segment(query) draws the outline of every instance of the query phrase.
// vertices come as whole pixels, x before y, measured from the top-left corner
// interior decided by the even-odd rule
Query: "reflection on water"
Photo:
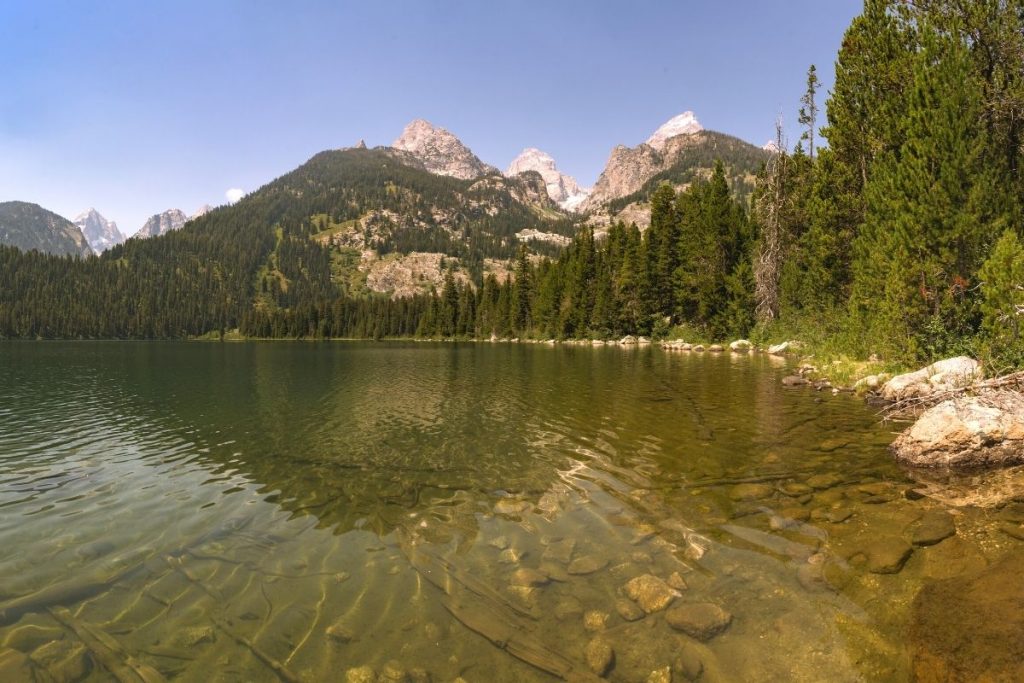
[[[675,680],[905,680],[910,676],[907,631],[911,602],[922,583],[982,568],[1016,542],[993,513],[905,495],[912,484],[885,453],[890,430],[856,399],[782,389],[779,368],[765,357],[673,355],[649,348],[542,348],[516,345],[83,343],[0,345],[0,579],[0,675],[28,676],[43,672],[57,680],[341,680],[346,671],[368,666],[383,680],[585,680],[598,670],[611,680],[642,681],[669,668]]]

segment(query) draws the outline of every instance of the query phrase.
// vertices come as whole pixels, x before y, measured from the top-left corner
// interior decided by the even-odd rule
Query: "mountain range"
[[[93,253],[79,226],[60,216],[35,204],[19,201],[0,202],[0,243],[17,247],[24,251],[36,251],[58,255],[87,256]]]
[[[593,189],[583,187],[573,178],[560,172],[552,155],[528,146],[509,165],[504,173],[479,158],[455,134],[420,118],[409,123],[391,146],[368,149],[362,141],[356,147],[324,152],[237,202],[217,211],[218,221],[204,222],[208,205],[189,217],[178,208],[153,215],[133,237],[158,238],[178,232],[185,225],[228,225],[240,235],[258,221],[271,231],[277,226],[327,247],[332,252],[332,278],[350,294],[378,292],[398,297],[439,288],[446,270],[467,281],[477,281],[488,272],[502,278],[519,243],[529,242],[535,254],[556,255],[584,221],[600,227],[618,219],[636,223],[643,229],[649,221],[649,196],[661,181],[680,187],[709,174],[718,158],[725,163],[735,192],[743,196],[751,191],[755,174],[771,152],[729,136],[704,129],[692,112],[685,112],[667,121],[636,147],[616,146]],[[58,216],[28,224],[0,236],[0,243],[61,253],[101,253],[125,241],[116,225],[91,208],[71,226],[86,244],[83,251]],[[291,278],[279,267],[278,242],[256,276],[269,293],[275,280],[283,288]],[[66,238],[60,245],[52,237],[60,231]],[[26,236],[41,231],[34,241]]]

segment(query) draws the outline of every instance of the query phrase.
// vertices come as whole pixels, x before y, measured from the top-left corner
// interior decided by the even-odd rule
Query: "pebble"
[[[672,683],[672,670],[670,666],[665,666],[665,667],[651,671],[646,680],[646,683]]]
[[[930,511],[925,514],[912,537],[912,544],[916,546],[932,546],[956,534],[956,528],[953,518],[949,513],[942,511]]]
[[[596,610],[592,610],[585,613],[583,617],[584,628],[589,632],[595,632],[605,630],[607,622],[610,617],[609,613]]]
[[[651,574],[645,574],[628,581],[623,587],[623,591],[629,598],[634,600],[648,615],[666,608],[679,594],[661,579]]]
[[[501,499],[494,504],[494,512],[499,514],[512,515],[521,513],[529,509],[530,505],[527,501],[511,499]]]
[[[789,482],[780,486],[780,491],[788,496],[797,497],[812,493],[814,489],[806,484],[795,482]]]
[[[354,667],[347,670],[345,676],[346,683],[377,683],[377,678],[376,674],[372,668],[368,666]]]
[[[586,555],[578,558],[572,561],[568,566],[567,570],[569,574],[576,575],[588,575],[604,569],[609,563],[607,559],[596,555]]]
[[[499,562],[506,564],[518,564],[523,556],[523,553],[512,548],[505,548],[499,555]]]
[[[680,591],[685,590],[689,587],[683,577],[678,572],[674,572],[667,578],[667,584],[672,588]]]
[[[846,521],[853,515],[853,511],[851,508],[841,507],[836,507],[825,512],[825,519],[834,524],[838,524]]]
[[[703,664],[699,656],[694,647],[688,644],[684,644],[676,658],[674,663],[674,667],[687,681],[697,681],[701,676],[703,672]]]
[[[732,621],[732,614],[713,603],[686,603],[677,606],[666,612],[665,621],[673,628],[703,642],[711,639],[728,629]]]
[[[353,640],[355,636],[354,632],[347,626],[339,622],[338,622],[325,629],[328,636],[337,642],[342,643],[347,643]]]
[[[549,544],[542,555],[542,559],[555,561],[565,564],[569,563],[576,544],[575,539],[568,538]]]
[[[381,672],[378,683],[405,683],[408,679],[407,672],[398,660],[389,660],[384,666]]]
[[[550,578],[546,575],[534,569],[528,568],[521,568],[513,572],[510,582],[512,586],[525,587],[538,587],[546,585],[550,582]]]
[[[575,617],[583,613],[583,608],[581,602],[573,596],[569,596],[560,601],[555,607],[554,612],[556,617],[560,620],[564,620],[571,617]]]
[[[615,655],[612,647],[604,638],[594,638],[585,646],[585,657],[588,665],[593,672],[599,676],[603,676],[613,667]]]
[[[745,501],[758,500],[770,497],[775,492],[771,485],[760,483],[747,483],[736,485],[730,492],[730,498],[734,501]]]
[[[815,489],[819,490],[831,488],[841,483],[842,479],[837,474],[831,473],[826,474],[819,474],[809,477],[806,481],[807,485]]]

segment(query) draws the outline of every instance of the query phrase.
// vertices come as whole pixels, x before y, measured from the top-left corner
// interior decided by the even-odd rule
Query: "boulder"
[[[978,361],[964,356],[942,360],[913,372],[895,376],[886,382],[881,391],[882,398],[889,401],[895,401],[926,396],[938,391],[944,391],[968,385],[983,377],[981,365]]]
[[[724,351],[724,347],[719,344],[713,344],[708,347],[708,351],[712,353],[720,353]]]
[[[790,375],[792,376],[787,376],[782,379],[782,384],[788,387],[808,385],[808,380],[801,376],[797,375]]]
[[[634,345],[639,343],[635,336],[628,335],[624,337],[619,341],[619,345]]]
[[[731,342],[729,345],[730,350],[734,352],[745,352],[750,350],[753,348],[753,344],[749,341],[745,339],[741,339]]]
[[[1024,463],[1024,395],[1009,390],[977,396],[966,396],[948,400],[925,411],[915,423],[899,435],[889,448],[898,460],[910,466],[963,468],[1001,466]]]
[[[701,344],[697,344],[693,346],[692,345],[691,349],[696,352],[701,352],[705,351],[705,346]]]
[[[788,352],[798,350],[804,347],[803,346],[802,342],[792,340],[786,341],[776,345],[769,346],[767,350],[769,354],[778,355],[783,355]]]

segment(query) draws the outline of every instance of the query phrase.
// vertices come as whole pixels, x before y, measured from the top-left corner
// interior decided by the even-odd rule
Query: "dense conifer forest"
[[[617,223],[600,230],[525,207],[505,189],[432,175],[404,165],[381,150],[326,151],[234,206],[205,215],[179,231],[153,240],[131,240],[98,258],[70,259],[0,247],[0,336],[20,338],[158,338],[221,335],[236,329],[244,336],[300,338],[472,337],[479,338],[616,338],[626,334],[723,340],[739,336],[808,338],[853,353],[910,361],[964,352],[1009,365],[1024,365],[1024,206],[1021,160],[1024,140],[1024,5],[1021,1],[870,0],[848,29],[835,65],[836,83],[825,101],[812,66],[797,118],[803,132],[792,152],[780,151],[764,164],[753,189],[719,160],[710,178],[663,174],[650,189],[650,229]],[[468,283],[448,273],[439,292],[400,299],[352,293],[332,275],[332,248],[311,238],[323,228],[314,215],[338,225],[384,207],[429,226],[438,207],[455,215],[456,230],[430,230],[399,224],[368,237],[379,252],[429,250],[460,258],[473,275]],[[576,235],[564,251],[538,242],[518,246],[515,232],[539,223],[552,232]],[[513,259],[513,278],[484,277],[484,257]],[[473,209],[467,195],[501,205],[497,214]]]

